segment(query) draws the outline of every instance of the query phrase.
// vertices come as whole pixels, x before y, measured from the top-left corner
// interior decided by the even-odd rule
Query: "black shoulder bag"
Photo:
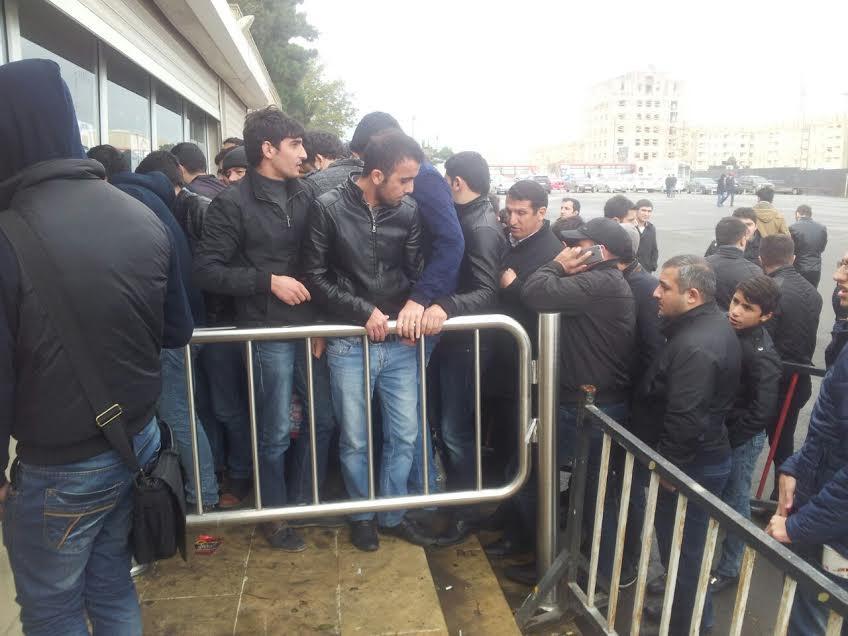
[[[20,267],[30,279],[71,363],[84,394],[92,409],[97,427],[133,473],[133,503],[130,540],[135,560],[141,564],[172,557],[178,549],[185,560],[185,504],[183,479],[174,438],[168,425],[160,423],[161,449],[155,465],[148,473],[140,466],[124,426],[122,406],[109,400],[107,387],[88,353],[84,336],[70,297],[61,285],[58,270],[42,242],[23,215],[13,209],[0,213],[0,228],[15,250]]]

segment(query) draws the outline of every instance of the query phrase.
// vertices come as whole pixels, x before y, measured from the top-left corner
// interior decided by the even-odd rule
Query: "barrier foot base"
[[[564,611],[560,608],[555,589],[560,580],[565,576],[567,570],[571,565],[571,560],[566,550],[562,550],[551,566],[522,604],[515,616],[516,623],[522,631],[527,631],[545,624],[558,621],[564,616]]]

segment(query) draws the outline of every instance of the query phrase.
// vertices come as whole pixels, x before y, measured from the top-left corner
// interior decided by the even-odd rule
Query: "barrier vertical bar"
[[[688,498],[682,494],[678,493],[671,545],[666,578],[666,584],[662,607],[662,612],[659,633],[664,634],[668,633],[675,590],[684,529]]]
[[[719,523],[715,518],[710,517],[708,523],[701,565],[694,603],[694,609],[690,627],[690,636],[698,636],[703,616],[710,577],[710,573],[713,561],[719,528]]]
[[[423,486],[425,495],[430,494],[429,479],[430,466],[429,465],[429,430],[427,416],[427,383],[426,379],[427,367],[425,338],[422,334],[418,341],[419,373],[419,409],[421,420],[421,426],[420,430],[422,449]]]
[[[189,420],[191,439],[193,471],[193,477],[195,486],[196,508],[196,512],[199,516],[203,514],[203,509],[198,442],[197,439],[197,421],[195,409],[194,382],[191,349],[191,345],[184,346],[184,361],[185,367],[189,416]]]
[[[560,321],[559,314],[543,313],[539,315],[539,349],[538,364],[539,388],[538,458],[537,562],[537,572],[539,580],[550,568],[558,553],[558,538],[559,468],[557,454],[557,426],[559,399]],[[545,601],[555,609],[558,605],[558,586],[554,586]]]
[[[369,499],[375,499],[376,495],[374,480],[374,462],[373,439],[372,405],[371,384],[370,357],[370,346],[368,336],[362,336],[363,342],[364,368],[364,394],[366,410],[367,457],[368,461],[368,487]]]
[[[245,355],[248,385],[248,402],[251,440],[252,450],[255,504],[256,510],[262,510],[262,506],[258,444],[257,420],[255,390],[255,377],[253,359],[252,341],[247,341],[245,344]]]
[[[312,352],[312,337],[307,337],[305,341],[306,353],[306,362],[308,413],[308,419],[310,443],[310,452],[312,468],[311,472],[312,478],[312,495],[314,504],[319,504],[318,472],[317,465],[317,448],[315,415],[314,392],[314,382]]]
[[[478,490],[482,490],[483,486],[482,467],[482,437],[481,382],[480,335],[480,329],[474,329],[474,373],[475,381],[474,385],[475,415],[475,434],[476,456],[476,482]]]
[[[797,581],[787,576],[785,580],[782,594],[778,613],[773,632],[775,636],[785,636],[787,631],[797,585]]]
[[[603,519],[606,513],[605,509],[606,493],[609,469],[609,463],[611,448],[611,437],[604,433],[602,447],[601,460],[598,478],[598,486],[596,500],[592,541],[590,553],[590,560],[587,589],[587,603],[588,607],[594,607],[598,568]]]
[[[631,625],[631,636],[638,636],[640,631],[647,580],[647,576],[650,560],[654,529],[654,522],[657,504],[659,481],[659,475],[652,469],[647,495],[643,525],[641,533],[641,548]]]
[[[741,636],[741,632],[750,589],[751,582],[756,553],[750,546],[746,546],[744,550],[743,558],[740,570],[736,599],[732,617],[732,621],[729,629],[728,636]]]
[[[841,633],[844,618],[836,612],[831,610],[826,628],[825,636],[839,636]]]
[[[634,458],[633,453],[627,452],[625,458],[625,463],[620,500],[620,504],[614,552],[613,569],[611,575],[607,617],[609,628],[614,629],[618,603],[620,578],[622,566],[626,528],[633,474]]]

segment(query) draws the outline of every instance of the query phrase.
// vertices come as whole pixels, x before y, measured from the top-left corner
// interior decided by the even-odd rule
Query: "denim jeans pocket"
[[[348,354],[356,343],[360,341],[360,339],[355,337],[343,337],[338,338],[329,338],[327,341],[327,352],[332,355],[339,356],[344,356]]]
[[[76,553],[86,550],[94,539],[101,519],[114,508],[124,489],[124,484],[118,483],[107,489],[94,492],[71,493],[49,488],[45,492],[45,500],[43,516],[45,542],[49,548],[65,552]]]

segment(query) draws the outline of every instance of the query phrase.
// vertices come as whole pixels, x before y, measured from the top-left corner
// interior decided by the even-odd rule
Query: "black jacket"
[[[716,277],[716,301],[720,308],[727,310],[736,287],[741,282],[763,273],[761,268],[744,258],[743,251],[734,246],[725,245],[718,247],[716,253],[706,258],[707,262],[712,266]]]
[[[59,283],[66,291],[80,320],[89,352],[113,400],[122,406],[128,435],[140,431],[152,418],[161,390],[159,354],[162,347],[181,347],[190,340],[193,324],[176,256],[166,227],[147,206],[107,183],[103,167],[96,160],[60,159],[36,163],[0,185],[0,210],[15,209],[26,217],[44,243],[61,276]],[[6,470],[9,434],[18,439],[17,454],[23,461],[38,465],[54,465],[82,461],[111,449],[95,423],[95,416],[81,389],[73,367],[40,300],[41,291],[34,289],[25,269],[21,270],[11,245],[0,232],[0,453],[0,476]]]
[[[811,272],[821,271],[821,256],[827,246],[827,230],[825,226],[809,218],[800,218],[796,223],[789,227],[789,232],[794,242],[796,259],[794,265],[797,270],[803,272]]]
[[[372,211],[365,201],[361,190],[351,178],[342,185],[320,196],[312,205],[308,239],[304,252],[304,269],[310,293],[322,308],[325,317],[364,326],[375,308],[395,319],[422,270],[421,227],[415,201],[407,196],[396,207],[380,207]]]
[[[782,374],[781,360],[767,331],[763,326],[757,326],[737,333],[742,352],[740,382],[734,406],[727,418],[727,426],[730,445],[734,448],[740,446],[771,425],[778,411],[778,395],[780,379]]]
[[[465,315],[490,313],[497,304],[499,284],[499,268],[508,245],[487,195],[483,195],[465,205],[456,205],[457,211],[465,242],[465,250],[459,273],[459,283],[456,293],[436,299],[434,302],[442,307],[449,317]]]
[[[848,320],[842,319],[837,319],[834,324],[831,334],[832,338],[825,351],[825,364],[828,369],[834,364],[840,353],[848,342]]]
[[[653,293],[659,284],[657,278],[643,270],[638,262],[634,262],[622,273],[631,289],[636,304],[637,322],[636,352],[633,358],[634,370],[632,375],[635,385],[637,380],[652,363],[659,354],[665,345],[666,340],[662,330],[662,322],[658,314],[658,302]]]
[[[734,403],[740,375],[741,353],[739,342],[724,313],[713,302],[688,311],[665,326],[666,346],[642,379],[634,399],[632,423],[636,434],[648,443],[656,445],[658,452],[678,465],[684,465],[695,460],[710,461],[724,458],[730,450],[725,420]]]
[[[517,277],[509,287],[501,290],[501,303],[502,311],[522,324],[529,336],[535,350],[537,345],[538,313],[533,311],[522,302],[521,293],[526,280],[539,268],[553,260],[563,249],[563,243],[551,230],[549,222],[545,220],[540,230],[516,245],[509,246],[500,269],[499,275],[507,269],[515,271]]]
[[[314,310],[310,302],[290,307],[271,293],[271,274],[300,278],[301,274],[301,251],[306,232],[308,209],[312,200],[311,191],[298,179],[279,181],[268,179],[249,168],[247,175],[215,197],[206,211],[202,237],[195,250],[194,263],[195,280],[206,291],[235,297],[236,325],[246,327],[279,326],[307,324],[313,321]]]
[[[353,157],[351,158],[340,159],[335,161],[323,170],[312,172],[304,178],[304,182],[312,189],[316,198],[321,195],[345,183],[353,173],[361,173],[363,168],[363,161]]]
[[[758,266],[760,266],[759,255],[759,250],[761,238],[758,229],[747,243],[744,252],[744,258]],[[714,239],[708,247],[704,255],[705,258],[713,255],[717,253],[719,248],[716,241]]]
[[[186,186],[189,190],[199,195],[204,196],[210,199],[214,199],[219,193],[225,190],[228,186],[212,175],[201,175],[193,179],[191,183]]]
[[[779,304],[774,316],[766,325],[782,361],[804,364],[811,364],[816,345],[818,325],[823,303],[822,297],[812,285],[798,273],[792,265],[786,265],[769,274],[775,281],[780,289]]]
[[[637,252],[637,259],[644,269],[648,272],[653,272],[657,269],[658,263],[658,250],[656,232],[656,227],[649,221],[644,229],[637,228],[640,232],[640,237],[639,246]]]
[[[577,403],[581,396],[581,385],[594,385],[597,390],[596,402],[603,404],[625,402],[629,401],[636,334],[636,305],[630,287],[617,267],[617,261],[605,261],[584,272],[567,276],[560,265],[555,261],[542,266],[525,281],[521,296],[523,302],[535,312],[559,312],[561,316],[561,329],[560,402],[566,404]]]

